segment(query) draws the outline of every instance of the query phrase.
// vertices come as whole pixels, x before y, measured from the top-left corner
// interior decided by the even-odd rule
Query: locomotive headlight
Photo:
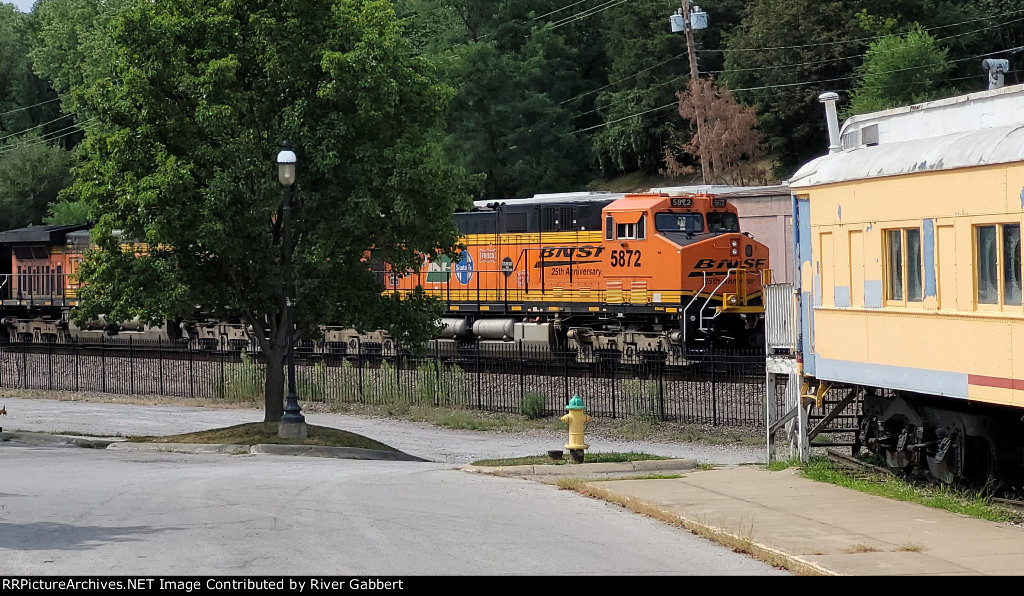
[[[731,250],[731,254],[734,256],[738,255],[738,251],[739,252],[737,248],[732,248]]]
[[[739,244],[737,239],[733,239],[731,242],[731,246],[734,248],[737,248]]]

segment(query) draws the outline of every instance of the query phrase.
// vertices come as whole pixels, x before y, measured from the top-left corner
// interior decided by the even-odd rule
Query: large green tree
[[[890,34],[871,42],[870,46],[862,64],[857,68],[858,84],[850,96],[849,115],[861,114],[943,97],[948,94],[944,82],[951,65],[946,58],[947,50],[940,47],[934,38],[917,25],[902,34]]]
[[[450,90],[436,81],[429,63],[411,52],[388,0],[164,0],[160,2],[138,1],[109,21],[114,61],[109,76],[92,70],[70,88],[78,106],[102,123],[86,136],[86,161],[76,169],[75,191],[87,201],[97,222],[92,234],[100,249],[87,254],[79,320],[103,314],[115,321],[141,316],[147,321],[191,316],[196,309],[219,317],[238,316],[255,330],[267,362],[266,421],[277,421],[282,416],[286,323],[282,197],[274,161],[282,140],[289,139],[299,159],[291,219],[296,283],[292,312],[299,329],[311,335],[322,322],[388,330],[411,341],[422,340],[434,329],[439,304],[421,295],[400,299],[387,293],[368,263],[367,252],[401,272],[417,267],[425,254],[452,250],[458,236],[450,214],[469,199],[463,175],[443,161],[437,140]],[[118,235],[149,243],[144,255],[120,249]]]
[[[580,97],[580,92],[600,85],[586,81],[595,58],[593,36],[580,39],[580,30],[596,23],[596,19],[573,19],[575,12],[557,0],[429,0],[425,2],[400,2],[417,31],[416,37],[441,67],[446,80],[456,91],[447,128],[446,147],[453,160],[483,179],[478,194],[482,197],[511,197],[578,189],[592,177],[594,171],[588,135],[573,134],[581,125],[577,117],[583,106],[592,105],[593,97]]]
[[[831,0],[753,0],[746,6],[743,22],[728,34],[723,80],[741,103],[756,106],[759,126],[768,138],[768,152],[778,160],[777,176],[786,177],[799,165],[824,152],[827,142],[823,116],[817,98],[822,91],[844,91],[852,86],[853,72],[866,46],[864,35],[854,16],[862,3]]]

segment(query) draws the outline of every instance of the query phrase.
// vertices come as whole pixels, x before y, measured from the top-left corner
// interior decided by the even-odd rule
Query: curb
[[[399,452],[368,449],[307,445],[258,444],[252,445],[226,444],[178,443],[135,443],[121,437],[87,437],[56,435],[45,433],[23,432],[0,432],[0,441],[18,441],[35,444],[62,445],[132,452],[162,452],[226,454],[230,455],[261,454],[322,457],[345,459],[429,462],[429,460]]]
[[[572,464],[546,464],[511,466],[498,466],[498,467],[467,465],[460,467],[463,471],[503,476],[602,476],[658,472],[681,472],[695,470],[698,465],[695,460],[681,459],[670,459],[666,460],[644,460],[629,462],[607,462]]]
[[[105,449],[112,445],[126,442],[127,439],[120,437],[97,437],[75,436],[55,435],[47,433],[25,432],[0,432],[0,441],[9,441],[13,440],[39,444],[64,445],[91,448]]]

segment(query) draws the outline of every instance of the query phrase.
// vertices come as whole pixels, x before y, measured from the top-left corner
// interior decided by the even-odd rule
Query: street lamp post
[[[283,415],[279,422],[279,438],[305,439],[307,435],[307,427],[298,402],[296,386],[293,335],[293,325],[291,312],[294,289],[292,265],[292,242],[290,225],[291,213],[291,201],[295,180],[297,159],[288,142],[284,141],[277,156],[278,178],[282,186],[283,202],[282,211],[283,261],[285,280],[285,303],[284,322],[286,337],[286,350],[288,393]]]

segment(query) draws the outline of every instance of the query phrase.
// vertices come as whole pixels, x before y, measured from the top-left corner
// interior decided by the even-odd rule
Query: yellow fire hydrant
[[[570,401],[566,408],[567,414],[560,418],[561,421],[569,425],[569,442],[564,447],[570,452],[571,460],[575,463],[582,463],[584,459],[584,450],[588,448],[588,445],[584,443],[584,432],[585,424],[590,421],[592,417],[584,413],[585,407],[581,398],[577,394]]]

